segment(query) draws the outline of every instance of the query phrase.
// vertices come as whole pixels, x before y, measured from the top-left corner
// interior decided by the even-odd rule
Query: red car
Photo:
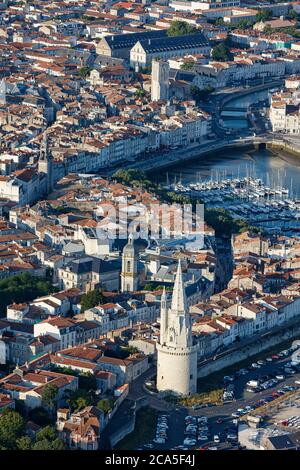
[[[273,391],[272,396],[276,397],[280,397],[281,395],[275,392],[274,393]]]
[[[279,359],[279,356],[275,355],[274,356],[273,354],[272,359]]]

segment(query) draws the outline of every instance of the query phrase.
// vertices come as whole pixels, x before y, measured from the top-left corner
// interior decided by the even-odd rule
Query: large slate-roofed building
[[[173,57],[183,56],[187,54],[209,54],[210,48],[208,41],[200,31],[199,33],[188,35],[172,37],[166,37],[162,40],[161,38],[147,39],[139,40],[133,47],[130,52],[130,60],[131,66],[138,68],[143,67],[150,63],[154,59],[161,59],[166,60]]]
[[[160,39],[165,38],[167,34],[167,30],[160,30],[158,31],[146,31],[142,33],[134,33],[115,35],[107,36],[102,39],[97,46],[96,50],[97,54],[116,58],[129,59],[130,57],[130,52],[133,46],[139,41],[143,40]]]

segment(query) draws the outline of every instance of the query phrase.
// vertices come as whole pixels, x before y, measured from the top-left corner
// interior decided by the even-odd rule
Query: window
[[[127,261],[127,266],[126,271],[129,272],[130,272],[131,267],[130,266],[130,261]]]

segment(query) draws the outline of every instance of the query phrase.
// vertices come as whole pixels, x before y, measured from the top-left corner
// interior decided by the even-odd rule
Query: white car
[[[266,359],[267,362],[271,362],[274,360],[270,357],[269,357],[267,358]]]
[[[187,446],[195,446],[197,443],[198,442],[194,439],[186,438],[185,440],[184,438],[183,444]]]
[[[214,435],[213,440],[215,443],[220,443],[220,439],[219,435]]]
[[[154,439],[153,438],[153,442],[157,444],[165,444],[166,440],[162,438],[158,438],[158,437]]]
[[[261,366],[257,363],[252,363],[251,366],[253,368],[260,368]]]

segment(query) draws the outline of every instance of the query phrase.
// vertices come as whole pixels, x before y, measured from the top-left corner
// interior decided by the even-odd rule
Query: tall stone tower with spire
[[[161,303],[160,341],[157,345],[158,358],[157,361],[157,387],[158,391],[168,391],[178,395],[188,395],[196,393],[197,389],[197,346],[193,344],[192,329],[192,324],[188,309],[182,275],[181,263],[179,261],[173,293],[172,299],[171,308],[167,308],[165,291],[162,296]]]

